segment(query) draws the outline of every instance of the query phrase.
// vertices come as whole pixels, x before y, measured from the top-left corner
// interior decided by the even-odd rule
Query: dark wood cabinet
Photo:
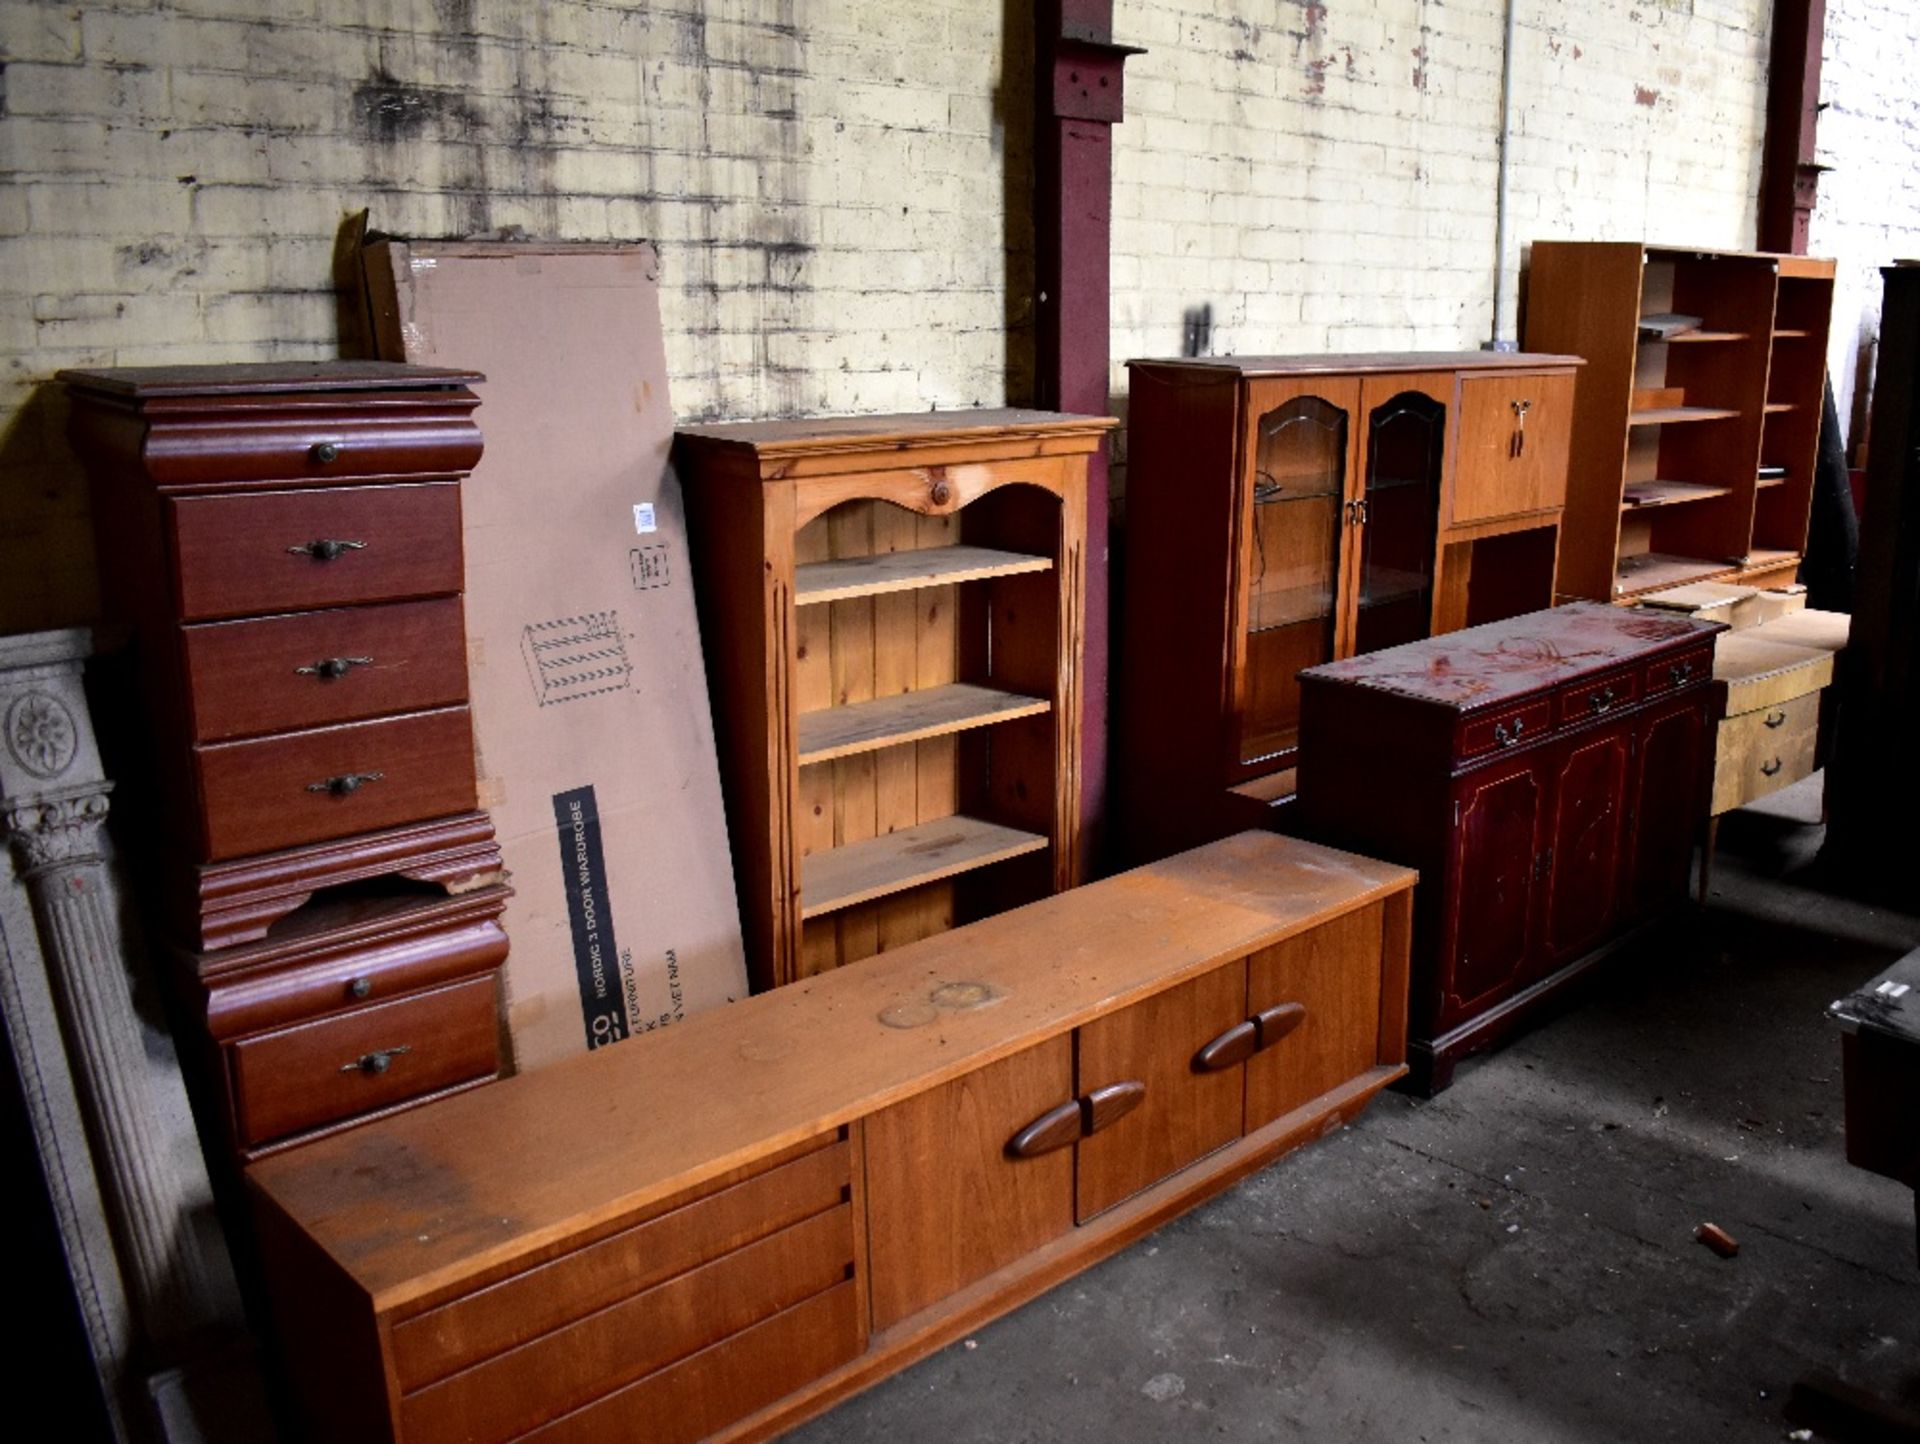
[[[697,1017],[628,1048],[597,1051],[497,1085],[491,1099],[459,1098],[261,1162],[250,1173],[271,1263],[280,1349],[310,1438],[359,1444],[506,1444],[507,1440],[766,1439],[1038,1294],[1357,1112],[1403,1070],[1411,876],[1405,869],[1266,833],[1247,833]]]
[[[1448,1085],[1456,1059],[1490,1043],[1646,922],[1685,898],[1692,846],[1706,813],[1712,640],[1721,624],[1581,603],[1326,665],[1302,674],[1303,748],[1298,825],[1307,835],[1418,868],[1424,878],[1416,900],[1409,1058],[1414,1085],[1430,1092]]]
[[[1251,826],[1272,826],[1276,807],[1290,798],[1301,739],[1301,670],[1550,604],[1576,367],[1573,356],[1406,353],[1368,356],[1263,357],[1131,362],[1123,635],[1116,784],[1126,855],[1141,861]]]

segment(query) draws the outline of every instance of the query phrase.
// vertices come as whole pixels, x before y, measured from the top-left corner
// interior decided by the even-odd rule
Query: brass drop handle
[[[1193,1070],[1201,1073],[1220,1072],[1243,1063],[1258,1051],[1259,1041],[1258,1025],[1252,1018],[1237,1023],[1201,1047],[1192,1060]]]
[[[1610,687],[1589,695],[1588,700],[1590,710],[1595,713],[1600,713],[1609,709],[1616,699],[1616,692]]]
[[[1763,725],[1769,729],[1778,729],[1787,719],[1787,714],[1783,712],[1774,712],[1764,716]]]
[[[1007,1145],[1006,1152],[1014,1159],[1029,1159],[1041,1156],[1077,1142],[1083,1132],[1083,1113],[1080,1100],[1075,1098],[1050,1109],[1014,1134]]]
[[[312,675],[326,680],[344,676],[355,666],[371,666],[374,660],[371,656],[341,656],[322,659],[312,664],[294,668],[296,675]]]
[[[317,465],[329,465],[338,459],[342,452],[342,448],[337,442],[323,441],[314,444],[309,450],[309,458]]]
[[[339,1071],[343,1073],[359,1072],[371,1076],[381,1075],[391,1069],[393,1058],[412,1052],[410,1044],[396,1047],[371,1051],[348,1063],[341,1065]]]
[[[1510,403],[1516,418],[1515,428],[1510,439],[1510,458],[1517,459],[1523,455],[1525,442],[1525,427],[1527,415],[1534,403],[1531,399],[1514,399]]]
[[[384,780],[384,773],[378,772],[342,774],[305,785],[309,793],[327,793],[343,797],[351,794],[367,783]]]
[[[1127,1080],[1095,1088],[1081,1100],[1084,1116],[1084,1135],[1090,1136],[1113,1124],[1136,1109],[1145,1100],[1146,1084],[1139,1080]]]
[[[1524,718],[1514,718],[1510,727],[1503,723],[1496,723],[1492,731],[1497,745],[1501,747],[1509,746],[1519,739],[1523,730]]]
[[[1760,768],[1762,775],[1768,777],[1772,777],[1781,771],[1784,762],[1776,756],[1770,763],[1763,763]]]
[[[286,548],[290,554],[305,555],[322,562],[329,562],[349,551],[365,549],[369,543],[361,540],[322,538]]]
[[[1673,664],[1669,669],[1669,675],[1672,682],[1677,685],[1690,679],[1694,670],[1694,665],[1692,661]]]

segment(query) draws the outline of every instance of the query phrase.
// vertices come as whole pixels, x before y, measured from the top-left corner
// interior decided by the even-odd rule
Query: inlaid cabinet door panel
[[[1546,894],[1544,902],[1545,938],[1538,970],[1545,971],[1597,944],[1611,928],[1619,902],[1631,737],[1631,724],[1581,736],[1555,760],[1552,811],[1544,862]]]
[[[1520,984],[1529,959],[1547,785],[1545,770],[1536,754],[1478,772],[1456,786],[1451,887],[1446,890],[1456,915],[1452,973],[1441,979],[1441,1027]]]
[[[1256,953],[1248,961],[1248,1012],[1258,1034],[1258,1050],[1246,1064],[1245,1128],[1250,1133],[1374,1066],[1379,1048],[1384,904],[1374,904]]]
[[[1083,1221],[1241,1136],[1243,1116],[1243,1068],[1237,1065],[1209,1072],[1196,1067],[1196,1054],[1209,1043],[1247,1020],[1246,967],[1234,962],[1079,1029],[1078,1090],[1082,1100],[1093,1100],[1092,1132],[1079,1145],[1076,1215]],[[1126,1101],[1130,1084],[1143,1086],[1136,1105],[1107,1124],[1099,1115],[1098,1100],[1104,1096]]]
[[[1075,1124],[1058,1147],[1018,1160],[1009,1154],[1009,1143],[1023,1128],[1073,1100],[1072,1037],[1063,1035],[882,1110],[864,1123],[868,1193],[873,1328],[882,1330],[1066,1233],[1073,1226]]]
[[[1634,918],[1659,910],[1685,895],[1702,806],[1710,734],[1705,695],[1697,693],[1639,719],[1635,762],[1629,796],[1631,855],[1623,904]]]

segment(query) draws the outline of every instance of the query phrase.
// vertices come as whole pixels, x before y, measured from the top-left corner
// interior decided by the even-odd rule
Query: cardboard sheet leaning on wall
[[[479,416],[486,452],[463,491],[467,630],[481,798],[496,822],[515,895],[506,912],[508,1021],[517,1065],[525,1069],[625,1038],[746,993],[742,946],[678,482],[668,466],[673,429],[657,291],[658,255],[648,246],[377,241],[363,251],[364,271],[383,357],[429,364],[452,359],[486,373]]]

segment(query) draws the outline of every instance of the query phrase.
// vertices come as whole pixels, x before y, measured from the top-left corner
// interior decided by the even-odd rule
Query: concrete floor
[[[1920,1407],[1920,1281],[1910,1192],[1844,1163],[1838,1038],[1823,1009],[1920,940],[1920,919],[1837,900],[1809,888],[1806,871],[1820,840],[1816,794],[1805,784],[1725,822],[1711,905],[1626,957],[1565,1011],[1460,1072],[1452,1090],[1427,1103],[1389,1092],[1354,1127],[1293,1155],[1104,1264],[789,1436],[806,1444],[1179,1440],[1528,1441],[1778,1440],[1789,1434],[1780,1408],[1797,1376],[1816,1368]],[[1737,1259],[1721,1260],[1692,1238],[1703,1220],[1719,1223],[1742,1243]]]

